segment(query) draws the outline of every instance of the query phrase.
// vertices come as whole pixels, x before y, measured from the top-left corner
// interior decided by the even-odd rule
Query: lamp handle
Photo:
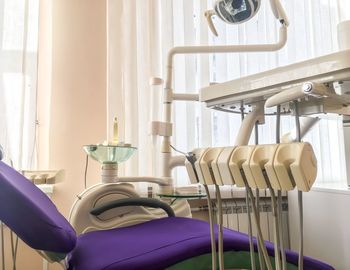
[[[282,5],[281,4],[280,0],[270,0],[270,3],[272,11],[277,20],[278,20],[283,24],[287,26],[289,26],[289,21],[284,9]]]
[[[206,10],[204,14],[207,20],[208,24],[209,27],[212,33],[216,36],[218,36],[217,30],[216,29],[214,25],[212,20],[212,16],[216,14],[215,13],[213,10]]]

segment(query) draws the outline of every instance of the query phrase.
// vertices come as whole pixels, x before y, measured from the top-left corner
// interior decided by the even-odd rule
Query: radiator
[[[243,233],[248,233],[248,222],[247,209],[244,196],[236,196],[233,198],[223,198],[223,226]],[[273,237],[274,223],[272,213],[271,199],[268,196],[259,198],[260,214],[260,223],[264,239],[272,242],[274,241]],[[207,199],[201,199],[189,201],[193,217],[208,221],[208,214]],[[289,248],[290,246],[288,214],[288,203],[287,196],[283,196],[282,211],[282,216],[283,238],[285,248]],[[252,212],[251,215],[253,234],[256,237],[256,228]],[[216,200],[215,199],[211,201],[216,214],[217,214]]]

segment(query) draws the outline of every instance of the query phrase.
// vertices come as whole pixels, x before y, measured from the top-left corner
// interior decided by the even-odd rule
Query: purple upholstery
[[[75,247],[76,241],[76,234],[74,230],[68,222],[58,211],[55,206],[46,195],[26,178],[4,163],[0,161],[0,220],[6,224],[26,243],[31,247],[38,250],[61,253],[68,253]]]
[[[126,270],[145,269],[160,270],[192,257],[211,252],[209,227],[208,223],[198,220],[185,218],[174,217],[159,219],[129,227],[109,230],[92,232],[81,235],[78,239],[76,247],[70,255],[69,262],[70,270],[115,270],[119,269]],[[244,251],[249,251],[249,243],[247,235],[227,229],[225,230],[224,245],[225,250]],[[332,267],[321,262],[305,257],[304,264],[304,270],[333,270]],[[298,254],[288,251],[286,255],[288,262],[297,265]],[[267,243],[268,251],[270,255],[274,255],[274,248],[271,243]]]
[[[74,230],[65,218],[59,213],[54,205],[47,196],[23,176],[5,164],[0,161],[0,219],[4,222],[25,242],[34,249],[59,253],[69,253],[69,270],[104,270],[163,269],[187,259],[211,252],[209,223],[193,219],[175,217],[159,219],[129,227],[86,233],[77,238]],[[244,251],[249,251],[249,244],[247,235],[226,229],[224,240],[225,250]],[[321,262],[305,257],[304,270],[333,270],[333,268]],[[296,265],[299,256],[295,253],[288,251],[287,256],[287,261]],[[270,243],[266,243],[270,255],[274,255],[274,246]]]

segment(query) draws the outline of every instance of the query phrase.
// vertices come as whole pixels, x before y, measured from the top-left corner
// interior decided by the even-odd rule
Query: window
[[[296,0],[292,1],[282,1],[290,21],[287,45],[277,53],[251,53],[178,56],[175,61],[175,91],[182,92],[193,92],[211,82],[222,82],[304,60],[336,51],[337,47],[336,26],[339,21],[339,1],[311,1]],[[254,19],[244,24],[237,26],[226,25],[217,18],[214,22],[219,33],[219,38],[214,37],[209,31],[207,24],[203,15],[204,11],[211,8],[212,1],[185,1],[172,1],[173,7],[174,45],[205,44],[241,44],[274,42],[278,33],[276,21],[272,14],[268,1],[262,1],[261,9]],[[177,102],[175,106],[175,144],[179,149],[190,150],[196,147],[207,146],[222,146],[233,145],[240,123],[240,116],[209,110],[203,104],[183,103]],[[304,141],[311,141],[317,155],[319,167],[317,183],[346,182],[343,139],[342,122],[341,117],[331,115],[320,121],[306,137]],[[275,143],[275,119],[267,116],[265,125],[259,127],[259,143]],[[176,171],[177,185],[184,185],[188,183],[186,171],[182,168]],[[287,117],[282,117],[282,134],[289,131],[294,125],[294,119]]]
[[[0,0],[0,131],[0,143],[4,148],[6,154],[4,159],[9,162],[12,161],[14,166],[18,169],[32,168],[35,163],[35,137],[36,115],[36,103],[38,40],[39,0],[27,1],[29,0]]]

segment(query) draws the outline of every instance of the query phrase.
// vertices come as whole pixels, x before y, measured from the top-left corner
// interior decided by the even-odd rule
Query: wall
[[[103,142],[106,132],[106,47],[106,6],[105,1],[95,0],[61,0],[53,2],[52,57],[52,76],[49,143],[49,169],[65,169],[65,178],[63,182],[56,185],[53,198],[62,214],[67,215],[76,195],[84,189],[84,179],[85,155],[82,145]],[[99,181],[99,165],[95,162],[91,162],[89,168],[89,177],[88,182],[90,185]]]
[[[106,61],[107,57],[106,42],[106,2],[99,0],[61,0],[57,1],[41,0],[40,37],[38,108],[39,119],[38,139],[39,169],[64,169],[65,173],[64,180],[56,185],[53,197],[53,201],[61,212],[67,217],[71,206],[77,196],[84,188],[84,180],[85,154],[82,149],[82,145],[102,142],[106,135]],[[20,242],[17,270],[41,270],[42,261],[41,256]],[[91,185],[99,181],[100,168],[96,162],[90,162],[88,173],[88,184]],[[51,266],[50,269],[62,269],[57,266]],[[9,254],[7,255],[7,262],[10,263]],[[9,263],[6,269],[12,268]],[[6,249],[9,253],[9,244]]]
[[[52,78],[50,116],[49,151],[49,169],[65,169],[64,181],[55,185],[53,200],[61,212],[67,217],[71,206],[77,196],[84,188],[84,180],[85,154],[82,148],[83,145],[104,142],[106,134],[106,75],[107,63],[106,22],[106,2],[99,0],[62,0],[53,2],[52,31]],[[100,181],[100,165],[93,161],[89,163],[88,178],[88,186]]]
[[[350,269],[350,229],[349,231],[350,223],[349,207],[350,203],[350,191],[340,191],[316,190],[304,194],[303,198],[304,202],[304,227],[305,255],[311,256],[322,260],[330,264],[338,270],[345,270]],[[299,218],[297,204],[297,193],[294,192],[289,194],[289,198],[290,230],[292,246],[293,250],[298,250],[298,222]]]

